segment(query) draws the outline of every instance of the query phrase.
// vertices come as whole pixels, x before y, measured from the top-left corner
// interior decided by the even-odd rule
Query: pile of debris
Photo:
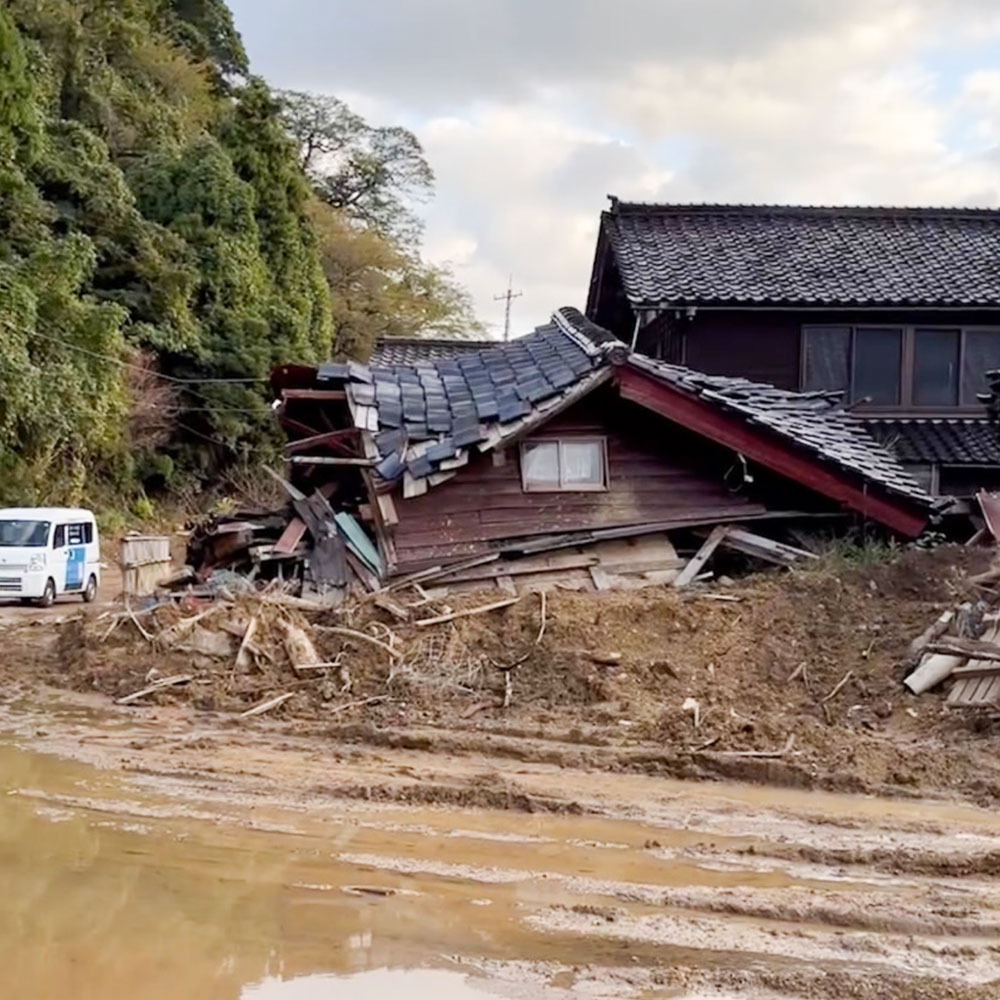
[[[486,554],[456,559],[405,575],[392,575],[367,529],[363,505],[358,516],[334,510],[322,488],[309,497],[273,473],[289,495],[290,503],[278,510],[242,510],[199,523],[190,536],[186,567],[161,582],[170,589],[198,597],[225,596],[277,582],[287,591],[325,606],[339,606],[347,597],[357,598],[415,584],[472,591],[495,587],[512,596],[554,587],[578,591],[633,590],[666,585],[680,588],[714,577],[707,564],[723,549],[759,563],[788,567],[817,559],[816,553],[754,533],[736,524],[720,524],[713,528],[694,527],[684,534],[655,530],[638,536],[611,529],[505,544]]]
[[[1000,715],[1000,565],[970,578],[969,583],[978,589],[980,595],[976,601],[966,601],[944,612],[912,643],[909,651],[910,661],[915,667],[905,680],[905,685],[913,694],[920,695],[947,681],[952,681],[945,704],[950,708],[984,711],[992,715]]]
[[[277,581],[305,598],[323,598],[327,604],[338,604],[349,592],[357,594],[379,590],[384,569],[379,552],[357,519],[347,512],[334,510],[325,491],[317,490],[309,497],[273,472],[288,494],[290,503],[278,510],[243,510],[213,517],[196,525],[190,537],[185,568],[162,582],[172,589],[182,588],[197,596],[211,596],[231,585],[234,573],[247,584],[262,585]]]
[[[238,712],[244,719],[274,711],[295,698],[300,712],[321,708],[325,717],[354,709],[440,695],[443,688],[462,695],[496,693],[498,704],[509,705],[513,688],[511,672],[527,658],[523,653],[510,658],[504,636],[498,632],[494,643],[472,648],[454,624],[517,605],[521,598],[481,601],[471,595],[464,601],[445,603],[440,595],[413,584],[404,591],[384,592],[332,609],[291,594],[276,580],[259,590],[207,601],[187,594],[182,600],[159,603],[143,610],[100,615],[94,622],[104,630],[98,635],[74,635],[70,641],[87,659],[91,683],[127,706],[175,689],[186,689],[196,707]],[[127,657],[133,667],[125,672],[114,648],[135,650],[133,628],[148,645],[143,655]],[[535,644],[541,642],[546,622],[546,598],[541,595]]]

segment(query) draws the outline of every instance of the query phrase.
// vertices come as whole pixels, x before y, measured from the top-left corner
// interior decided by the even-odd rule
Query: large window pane
[[[562,443],[561,464],[563,486],[583,485],[604,486],[603,453],[602,443],[596,441],[574,442],[567,441]]]
[[[902,331],[894,328],[859,328],[855,332],[852,397],[855,401],[867,397],[874,405],[898,405],[900,400],[901,353]]]
[[[849,327],[805,327],[803,331],[803,390],[808,391],[847,391],[850,384],[849,363],[851,331]]]
[[[932,329],[917,329],[914,335],[913,402],[917,405],[930,405],[953,406],[958,403],[959,379],[958,373],[960,333],[956,330]]]
[[[977,399],[977,393],[986,391],[985,372],[1000,369],[1000,330],[983,331],[969,330],[965,334],[961,383],[961,403],[968,406],[981,405]]]

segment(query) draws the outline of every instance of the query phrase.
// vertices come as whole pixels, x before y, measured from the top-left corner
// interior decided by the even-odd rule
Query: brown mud
[[[269,617],[253,667],[149,643],[132,625],[95,614],[54,623],[10,622],[0,634],[0,879],[13,890],[0,895],[0,991],[40,997],[118,995],[142,972],[145,997],[300,998],[379,995],[378,989],[439,998],[491,995],[558,1000],[572,996],[746,1000],[992,1000],[1000,994],[1000,735],[996,723],[945,714],[940,696],[909,697],[898,684],[905,646],[941,611],[968,593],[965,576],[982,568],[982,554],[948,549],[907,553],[891,565],[763,574],[726,588],[734,603],[669,592],[598,595],[549,594],[542,641],[539,599],[425,631],[373,611],[311,622],[345,624],[395,643],[396,663],[373,645],[317,632],[320,655],[349,663],[351,691],[340,691],[338,672],[303,680],[279,654],[283,618]],[[126,707],[112,700],[145,686],[151,672],[196,674],[197,682]],[[272,715],[240,720],[236,712],[293,688],[297,695]],[[785,747],[792,733],[795,745],[778,760],[726,755]],[[502,709],[503,667],[515,663],[511,706]],[[496,593],[449,599],[453,608],[497,599]],[[440,970],[387,985],[395,971]],[[700,702],[699,726],[682,706],[689,697]],[[236,614],[265,614],[258,605],[239,602]],[[848,669],[855,678],[824,703]],[[805,661],[807,678],[787,679]]]
[[[151,645],[127,618],[110,632],[107,615],[81,615],[61,622],[12,623],[0,634],[6,683],[45,684],[117,698],[144,688],[151,678],[193,673],[193,683],[161,692],[141,704],[190,705],[212,724],[285,726],[336,744],[470,754],[599,770],[893,795],[956,795],[984,805],[1000,801],[1000,722],[944,711],[939,695],[913,697],[901,685],[907,646],[941,611],[974,592],[965,581],[990,558],[984,551],[945,547],[932,551],[907,551],[891,563],[862,567],[824,563],[820,568],[759,574],[724,589],[732,601],[716,601],[703,592],[650,591],[588,595],[555,591],[547,596],[543,635],[540,598],[530,594],[513,607],[428,628],[402,623],[369,604],[309,618],[250,599],[212,614],[194,629],[223,647],[222,656],[201,655],[196,642]],[[287,623],[350,626],[400,650],[395,659],[368,642],[315,632],[319,657],[346,667],[296,675],[281,644]],[[495,601],[497,592],[455,596],[413,611],[413,617]],[[293,697],[259,722],[231,722],[234,715],[284,692]],[[242,669],[232,666],[241,635],[254,617],[257,659]],[[144,619],[151,635],[193,613],[162,610]],[[510,668],[512,704],[503,708],[505,668]],[[514,808],[532,807],[514,794],[504,799]],[[375,797],[397,793],[375,786],[363,793]],[[476,804],[503,806],[503,801],[481,797]],[[434,797],[423,788],[407,794]],[[457,802],[440,789],[440,801]],[[849,671],[850,679],[830,698]]]

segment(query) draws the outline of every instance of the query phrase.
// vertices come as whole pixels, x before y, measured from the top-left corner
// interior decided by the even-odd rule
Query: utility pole
[[[508,287],[505,293],[493,296],[495,301],[505,300],[504,342],[509,342],[510,336],[511,306],[513,300],[522,296],[524,292],[520,291],[514,294],[512,287],[512,274],[509,278]]]

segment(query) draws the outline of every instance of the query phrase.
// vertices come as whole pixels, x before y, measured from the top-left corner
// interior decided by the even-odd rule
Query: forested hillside
[[[418,227],[406,203],[429,192],[433,177],[416,140],[403,130],[372,128],[332,98],[277,94],[255,77],[223,0],[5,0],[0,10],[0,503],[76,500],[94,487],[131,498],[209,483],[235,464],[266,458],[275,445],[266,379],[276,361],[316,361],[339,353],[364,357],[376,336],[476,328],[467,299],[448,274],[420,261]],[[322,120],[322,143],[303,124],[310,107],[337,113]]]

